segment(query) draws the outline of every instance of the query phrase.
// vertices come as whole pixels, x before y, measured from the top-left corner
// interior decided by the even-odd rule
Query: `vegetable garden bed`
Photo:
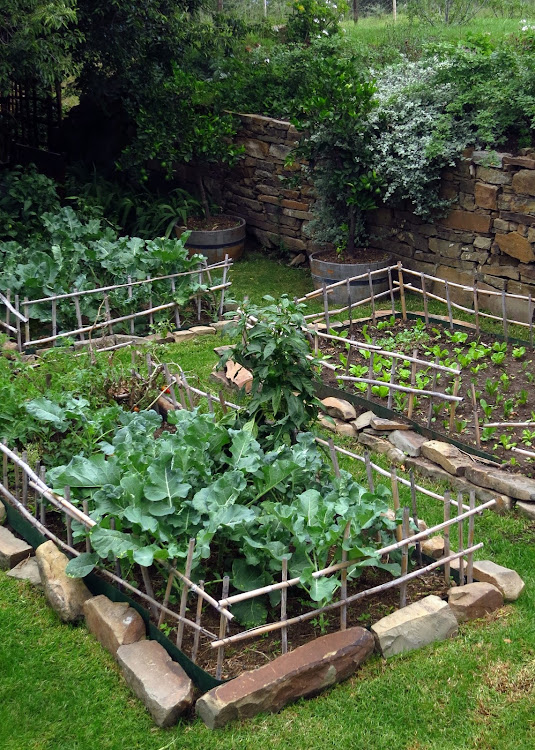
[[[371,283],[371,292],[372,316],[364,322],[354,319],[354,305],[332,311],[328,304],[329,287],[324,289],[324,315],[316,315],[309,327],[317,351],[329,359],[321,375],[326,385],[335,385],[349,394],[358,394],[412,420],[423,429],[430,429],[472,452],[483,452],[513,470],[532,476],[535,456],[535,413],[531,399],[535,353],[533,349],[533,306],[531,298],[493,293],[503,310],[503,317],[482,311],[483,302],[476,285],[470,292],[474,301],[472,322],[452,319],[456,307],[467,313],[467,307],[451,302],[451,284],[422,274],[409,273],[420,277],[424,311],[420,313],[406,313],[405,294],[408,284],[402,280],[406,270],[399,265],[390,269],[391,311],[377,311]],[[440,300],[438,294],[430,294],[425,291],[437,282],[445,285],[444,316],[431,316],[428,311],[429,298]],[[514,320],[508,312],[512,300],[517,303],[525,302],[524,320]],[[485,319],[500,319],[501,334],[482,330]],[[401,314],[394,306],[394,294],[401,294]],[[337,318],[349,312],[350,317],[342,327]],[[527,340],[515,338],[525,330]],[[329,334],[325,329],[334,324]],[[393,280],[394,270],[399,280]]]

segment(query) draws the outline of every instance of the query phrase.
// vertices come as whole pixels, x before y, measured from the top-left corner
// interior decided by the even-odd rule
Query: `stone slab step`
[[[518,500],[531,502],[535,502],[535,480],[516,474],[512,474],[496,468],[490,467],[477,467],[473,466],[468,468],[465,473],[466,478],[473,483]]]
[[[357,668],[374,651],[374,637],[367,631],[359,626],[347,630],[323,636],[292,651],[255,670],[246,672],[234,679],[207,692],[196,702],[196,711],[210,729],[221,727],[233,720],[248,718],[262,712],[276,712],[289,703],[305,696],[310,696],[350,676]]]
[[[7,573],[7,576],[21,580],[25,580],[37,587],[42,587],[41,579],[37,562],[34,556],[21,561]]]
[[[117,659],[127,683],[145,706],[158,726],[167,727],[175,724],[179,717],[193,704],[193,684],[180,665],[174,662],[162,646],[155,641],[145,640],[127,645],[120,646],[117,651]]]
[[[379,651],[386,658],[394,655],[423,647],[437,641],[441,641],[453,636],[457,633],[457,619],[448,604],[435,595],[430,595],[419,601],[409,605],[381,619],[371,627]]]
[[[13,568],[20,562],[33,554],[33,548],[24,541],[15,536],[10,530],[3,526],[0,526],[0,569],[5,570],[9,570]]]

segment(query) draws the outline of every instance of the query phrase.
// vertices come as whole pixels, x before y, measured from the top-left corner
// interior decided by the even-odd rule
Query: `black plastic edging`
[[[173,660],[179,664],[201,692],[206,692],[222,683],[193,662],[150,621],[150,616],[147,610],[126,594],[94,573],[90,573],[83,579],[88,588],[93,595],[103,594],[115,602],[126,602],[138,612],[144,620],[150,639],[156,641],[163,646]],[[41,534],[31,523],[21,516],[15,508],[6,502],[7,517],[10,525],[29,544],[35,548],[49,539]]]

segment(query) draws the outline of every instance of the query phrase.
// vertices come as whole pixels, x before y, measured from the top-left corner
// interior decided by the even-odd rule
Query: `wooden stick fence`
[[[195,277],[202,286],[204,273],[209,280],[209,285],[204,292],[214,295],[221,293],[216,306],[220,316],[224,309],[225,292],[232,284],[227,280],[232,261],[227,255],[224,261],[207,266],[205,263],[189,271],[152,277],[141,280],[134,281],[129,277],[128,282],[59,294],[48,297],[32,299],[25,298],[22,305],[24,316],[20,311],[20,303],[16,295],[14,306],[10,300],[10,293],[0,294],[0,301],[5,311],[5,320],[0,320],[0,325],[16,338],[20,352],[29,347],[50,344],[64,337],[74,337],[84,344],[94,331],[106,329],[109,335],[113,335],[113,326],[129,322],[130,335],[135,335],[135,321],[142,318],[148,318],[151,324],[154,320],[154,314],[166,310],[172,310],[176,327],[180,327],[180,314],[175,300],[154,305],[152,291],[154,282],[170,281],[169,296],[173,297],[176,291],[176,280],[185,277]],[[149,303],[148,308],[113,317],[109,293],[126,289],[128,301],[132,301],[134,287],[145,287],[149,293]],[[45,306],[50,309],[51,335],[32,339],[30,333],[32,307]],[[70,330],[58,331],[58,302],[73,302],[77,327]],[[92,324],[84,324],[81,305],[81,299],[99,294],[103,298],[96,317]],[[196,300],[197,320],[201,319],[203,291],[190,295],[190,300]],[[222,271],[223,277],[222,283],[212,284],[211,271]],[[10,315],[15,316],[15,326],[10,323]],[[125,342],[114,347],[119,348],[129,344]],[[113,347],[107,347],[108,352]]]

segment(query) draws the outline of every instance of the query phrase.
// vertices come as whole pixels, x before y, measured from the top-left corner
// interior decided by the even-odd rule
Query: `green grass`
[[[535,747],[535,617],[535,527],[530,522],[512,515],[503,518],[489,512],[476,520],[476,540],[486,543],[479,556],[516,569],[526,582],[526,590],[518,602],[509,605],[487,621],[463,625],[457,638],[385,662],[374,655],[353,678],[313,700],[300,702],[273,716],[262,716],[210,733],[199,720],[188,720],[169,730],[155,729],[149,717],[125,685],[112,658],[100,648],[83,627],[64,626],[46,605],[42,594],[0,573],[0,747],[4,750],[121,750],[125,748],[152,750],[176,749],[255,750],[260,748],[314,750],[361,748],[368,750],[525,750]],[[312,288],[308,273],[253,256],[235,265],[234,297],[248,290],[256,302],[266,293],[278,294],[283,288],[298,296]],[[181,364],[193,383],[206,384],[216,358],[213,347],[228,340],[219,335],[155,349],[162,360]],[[55,351],[43,368],[21,371],[18,381],[30,396],[46,387],[46,372],[52,373],[52,387],[58,391],[80,380],[67,354]],[[419,513],[430,525],[442,520],[442,506],[431,499],[419,499]],[[96,394],[106,370],[109,355],[101,354],[90,385]],[[343,458],[340,464],[365,482],[363,464]],[[118,367],[128,370],[130,354],[123,351],[113,356]],[[11,366],[0,359],[0,378],[8,376]],[[401,488],[401,504],[411,504],[408,489]],[[415,298],[407,307],[421,309],[421,299]],[[386,467],[385,458],[373,457],[375,462]],[[438,492],[446,488],[431,485]]]

